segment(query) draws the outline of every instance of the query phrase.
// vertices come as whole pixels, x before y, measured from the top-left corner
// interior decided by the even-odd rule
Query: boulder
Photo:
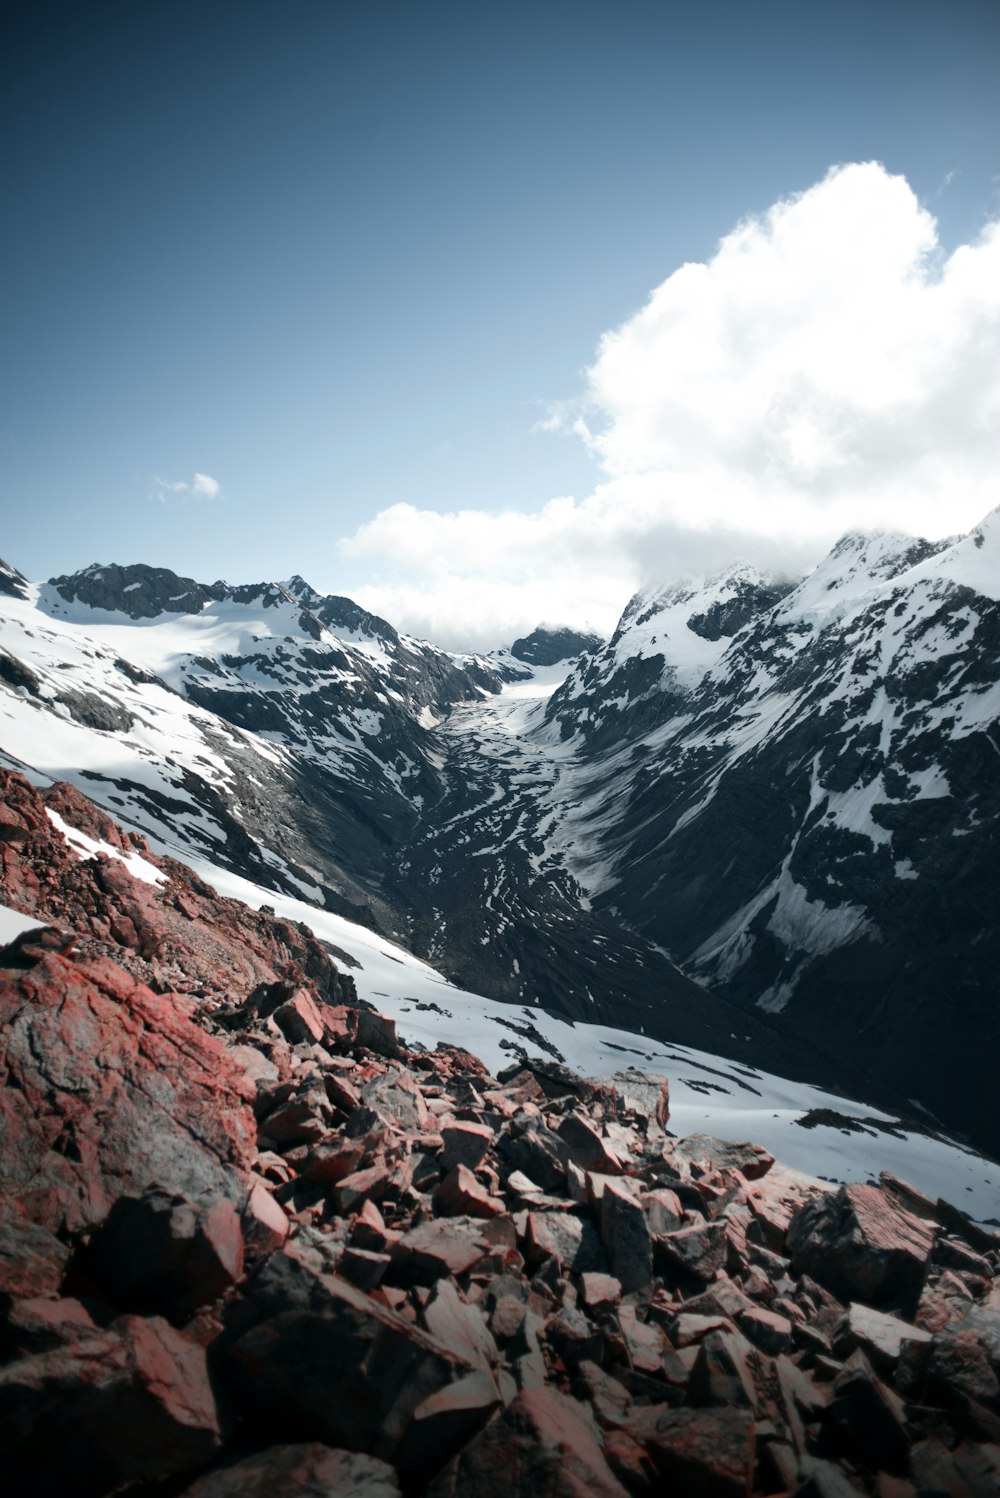
[[[3,1443],[5,1478],[11,1493],[53,1493],[81,1498],[104,1493],[120,1484],[146,1478],[163,1478],[207,1463],[220,1444],[219,1422],[203,1350],[158,1318],[145,1320],[127,1315],[106,1328],[86,1331],[71,1343],[15,1361],[0,1370],[0,1439]]]
[[[931,1224],[900,1207],[876,1186],[854,1185],[818,1197],[804,1204],[790,1221],[786,1244],[795,1273],[807,1273],[843,1301],[858,1300],[876,1305],[894,1303],[915,1310],[933,1247],[935,1230]]]
[[[69,1249],[49,1230],[30,1221],[11,1210],[9,1203],[5,1203],[3,1214],[0,1218],[0,1310],[14,1300],[39,1296],[54,1296],[58,1294],[69,1259]]]
[[[226,1368],[238,1391],[267,1416],[271,1427],[392,1460],[414,1411],[423,1400],[471,1370],[464,1360],[402,1316],[339,1277],[277,1267],[250,1290],[249,1307],[252,1316],[280,1307],[243,1331],[238,1317],[225,1347]]]
[[[701,1410],[655,1405],[633,1410],[624,1429],[644,1452],[655,1473],[654,1493],[675,1494],[690,1498],[748,1498],[752,1484],[756,1444],[755,1422],[751,1411],[736,1409]]]
[[[399,1498],[400,1491],[393,1467],[369,1455],[334,1448],[318,1443],[274,1446],[201,1477],[183,1490],[179,1498],[335,1498]]]
[[[464,1498],[475,1493],[476,1498],[627,1498],[626,1491],[611,1471],[581,1406],[568,1397],[549,1388],[525,1390],[449,1463],[428,1489],[428,1498]]]
[[[50,952],[27,971],[6,974],[0,984],[0,1070],[6,1071],[7,1085],[0,1090],[0,1195],[21,1204],[22,1214],[53,1232],[79,1233],[101,1224],[120,1195],[140,1196],[149,1186],[194,1199],[222,1199],[242,1208],[256,1130],[247,1101],[252,1092],[221,1043],[199,1028],[170,994],[155,994],[108,960],[74,961]]]
[[[473,1172],[485,1157],[493,1141],[493,1130],[486,1125],[470,1121],[457,1121],[443,1127],[441,1131],[443,1141],[442,1164],[446,1172],[461,1164]]]
[[[641,1204],[630,1192],[610,1183],[604,1190],[601,1201],[601,1234],[612,1273],[619,1281],[625,1294],[648,1287],[653,1277],[653,1249],[648,1220]]]
[[[244,1246],[240,1220],[229,1200],[194,1202],[153,1189],[138,1197],[119,1197],[104,1223],[92,1237],[85,1258],[86,1271],[107,1301],[124,1309],[161,1314],[182,1323],[200,1307],[216,1301],[242,1275]]]

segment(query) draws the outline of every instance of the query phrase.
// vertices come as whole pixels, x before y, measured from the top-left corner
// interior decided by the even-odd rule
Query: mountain
[[[330,945],[300,922],[219,894],[190,866],[159,854],[65,783],[40,792],[19,775],[0,771],[0,1426],[8,1491],[62,1498],[354,1495],[358,1498],[555,1498],[570,1492],[616,1498],[671,1491],[710,1494],[994,1494],[1000,1474],[996,1429],[1000,1408],[1000,1236],[951,1201],[953,1186],[974,1169],[981,1210],[992,1167],[937,1139],[910,1140],[888,1120],[811,1111],[784,1138],[826,1164],[860,1163],[865,1149],[909,1150],[927,1191],[883,1168],[879,1181],[842,1183],[801,1173],[758,1144],[683,1127],[694,1055],[671,1054],[670,1072],[621,1069],[621,1056],[660,1057],[593,1029],[582,1045],[614,1069],[580,1075],[537,1033],[509,1043],[495,1074],[463,1044],[477,1024],[476,1000],[435,982],[440,1003],[411,1004],[404,1033],[359,994],[379,939],[320,910],[364,957]],[[698,1122],[720,1077],[750,1100],[735,1116],[764,1124],[808,1093],[744,1068],[703,1067]],[[399,953],[403,982],[427,991],[416,961]],[[439,1024],[433,1051],[414,1038],[410,1022]]]
[[[161,845],[383,932],[431,962],[461,988],[577,1023],[609,1024],[862,1096],[898,1112],[923,1110],[1000,1152],[1000,1129],[988,1100],[999,1021],[993,996],[998,949],[996,846],[1000,692],[1000,521],[995,513],[967,536],[934,545],[908,537],[847,535],[806,579],[770,578],[747,566],[636,595],[608,642],[545,626],[491,657],[455,656],[407,636],[343,598],[319,595],[300,578],[245,587],[200,583],[148,567],[96,566],[38,587],[7,568],[0,583],[0,743],[10,764],[71,782]]]

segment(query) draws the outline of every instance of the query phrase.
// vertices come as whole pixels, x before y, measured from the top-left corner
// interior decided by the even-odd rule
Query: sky
[[[968,528],[1000,498],[1000,9],[995,0],[719,1],[711,7],[649,0],[470,3],[466,0],[91,1],[85,6],[25,1],[5,8],[0,44],[3,335],[0,365],[0,555],[38,579],[101,561],[148,561],[206,581],[305,576],[316,588],[349,594],[398,625],[452,647],[499,645],[542,619],[610,628],[633,590],[746,557],[774,570],[803,570],[846,528],[874,525],[941,535]]]

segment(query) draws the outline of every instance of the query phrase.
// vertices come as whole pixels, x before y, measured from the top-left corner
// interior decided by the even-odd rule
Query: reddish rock
[[[895,1205],[891,1198],[874,1186],[854,1185],[820,1196],[799,1209],[788,1228],[787,1245],[795,1272],[808,1274],[844,1301],[857,1300],[874,1303],[898,1302],[912,1308],[916,1306],[936,1235],[932,1225]]]
[[[527,1215],[524,1239],[524,1252],[526,1263],[537,1266],[552,1256],[565,1269],[578,1272],[601,1271],[607,1269],[607,1261],[597,1231],[588,1219],[572,1211],[531,1211]]]
[[[789,1351],[792,1343],[793,1323],[788,1317],[760,1307],[754,1307],[743,1314],[739,1319],[739,1326],[744,1335],[756,1346],[767,1354],[776,1355]]]
[[[0,1091],[0,1194],[20,1202],[26,1216],[53,1231],[79,1232],[102,1222],[119,1195],[137,1196],[151,1186],[192,1197],[221,1198],[241,1207],[256,1129],[245,1099],[249,1088],[222,1046],[188,1019],[171,995],[156,995],[105,959],[85,963],[50,954],[29,970],[7,975],[0,984],[0,1064],[9,1081]]]
[[[601,1197],[601,1234],[612,1272],[620,1282],[624,1293],[647,1288],[653,1279],[653,1250],[648,1221],[641,1204],[630,1192],[615,1185],[609,1185]]]
[[[655,1254],[658,1268],[661,1264],[667,1274],[686,1276],[707,1283],[725,1266],[727,1252],[727,1224],[723,1221],[695,1225],[663,1236],[656,1239]]]
[[[253,1255],[262,1255],[280,1248],[289,1235],[290,1223],[287,1215],[261,1180],[256,1178],[252,1183],[242,1217],[242,1226],[247,1252]]]
[[[436,1471],[454,1453],[469,1442],[503,1403],[495,1377],[486,1370],[475,1370],[448,1386],[430,1395],[414,1410],[397,1456],[397,1464],[403,1473],[426,1473]]]
[[[474,1171],[487,1154],[494,1137],[493,1130],[484,1124],[462,1120],[444,1126],[441,1131],[443,1140],[442,1163],[446,1171],[460,1164]]]
[[[423,1223],[405,1233],[392,1249],[393,1272],[403,1283],[429,1285],[448,1275],[457,1277],[469,1270],[482,1258],[487,1247],[480,1235],[480,1224],[459,1218]]]
[[[488,1220],[501,1214],[506,1210],[503,1199],[492,1197],[486,1187],[480,1183],[470,1169],[458,1163],[435,1189],[433,1195],[436,1206],[447,1215],[464,1215]]]
[[[4,1203],[0,1224],[0,1309],[14,1299],[58,1295],[69,1257],[69,1249],[47,1229],[25,1219]]]
[[[557,1132],[569,1159],[582,1171],[590,1171],[608,1175],[619,1175],[622,1171],[621,1162],[594,1124],[581,1114],[570,1113],[560,1122]]]
[[[242,1275],[244,1246],[240,1220],[231,1203],[223,1199],[198,1204],[154,1189],[137,1198],[123,1196],[115,1202],[105,1222],[92,1237],[86,1256],[86,1271],[109,1302],[129,1310],[159,1313],[181,1323],[202,1306],[216,1301]]]
[[[455,1457],[428,1489],[428,1498],[529,1498],[626,1498],[626,1492],[609,1468],[597,1440],[585,1420],[583,1408],[567,1397],[548,1388],[524,1391]]]
[[[124,1482],[176,1474],[204,1464],[220,1445],[219,1424],[203,1351],[160,1319],[144,1320],[129,1315],[105,1330],[89,1331],[71,1344],[21,1359],[0,1369],[0,1430],[3,1434],[5,1478],[13,1494],[55,1491],[69,1495],[98,1495]]]
[[[367,1454],[335,1449],[319,1443],[275,1446],[202,1477],[183,1490],[179,1498],[335,1498],[399,1498],[400,1492],[393,1467]]]
[[[274,1255],[250,1287],[246,1303],[236,1310],[226,1349],[226,1364],[237,1387],[281,1429],[296,1430],[337,1445],[391,1459],[401,1440],[414,1410],[423,1400],[471,1370],[465,1360],[388,1307],[337,1276],[312,1274],[283,1255]]]
[[[643,1195],[641,1200],[648,1217],[651,1234],[655,1237],[676,1231],[684,1224],[684,1208],[675,1192],[666,1188],[659,1188]]]
[[[324,1039],[325,1031],[324,1021],[316,1004],[307,992],[300,990],[274,1011],[272,1017],[290,1043],[320,1043]]]
[[[756,1444],[755,1420],[749,1411],[733,1409],[708,1410],[680,1409],[662,1405],[634,1410],[625,1429],[648,1458],[658,1482],[651,1491],[682,1495],[686,1498],[748,1498],[752,1485]]]
[[[435,1287],[423,1311],[423,1319],[427,1330],[439,1343],[455,1352],[462,1360],[474,1367],[489,1370],[500,1361],[496,1342],[479,1308],[464,1301],[451,1280],[441,1280]]]
[[[930,1333],[899,1318],[857,1303],[851,1303],[846,1315],[836,1330],[835,1343],[838,1354],[846,1358],[857,1348],[861,1348],[875,1367],[884,1373],[891,1373],[898,1362],[903,1349],[908,1342],[930,1345]]]
[[[377,1161],[369,1167],[344,1177],[334,1189],[335,1200],[341,1213],[346,1214],[356,1210],[366,1201],[380,1201],[385,1194],[389,1183],[391,1172],[383,1161]]]
[[[906,1471],[910,1441],[906,1428],[905,1406],[899,1396],[878,1378],[863,1352],[859,1350],[852,1354],[833,1384],[833,1400],[830,1406],[828,1424],[836,1431],[843,1448],[851,1458],[875,1470],[902,1473]]]
[[[733,1143],[705,1135],[691,1135],[677,1142],[673,1151],[675,1161],[710,1166],[717,1171],[730,1169],[738,1171],[748,1180],[756,1180],[766,1175],[774,1165],[774,1157],[760,1146],[750,1143]]]
[[[618,1304],[622,1295],[622,1287],[620,1281],[613,1276],[596,1272],[586,1272],[581,1275],[581,1293],[584,1304],[593,1310],[608,1309]]]
[[[75,1341],[84,1333],[94,1330],[94,1322],[86,1308],[77,1300],[65,1297],[60,1299],[34,1298],[15,1302],[10,1308],[0,1338],[0,1356],[12,1358],[49,1350]]]

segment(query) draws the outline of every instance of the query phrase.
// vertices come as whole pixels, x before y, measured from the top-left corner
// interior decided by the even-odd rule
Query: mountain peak
[[[518,660],[533,666],[550,666],[600,647],[604,642],[600,635],[587,631],[579,631],[567,626],[541,622],[531,633],[514,641],[510,653]]]

